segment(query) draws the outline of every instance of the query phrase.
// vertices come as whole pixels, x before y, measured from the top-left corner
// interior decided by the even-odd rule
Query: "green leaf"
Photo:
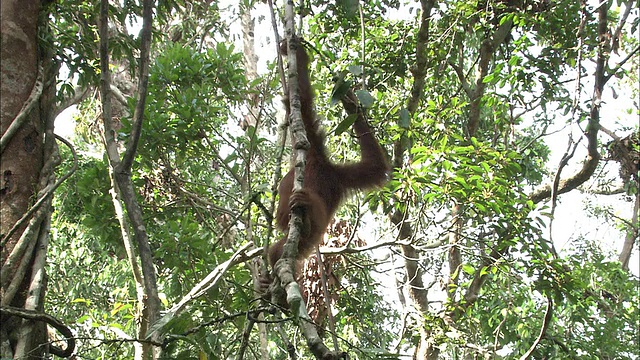
[[[334,86],[331,93],[331,105],[334,105],[340,102],[342,98],[346,95],[351,88],[351,82],[344,78],[345,73],[343,71],[339,76],[339,77]]]
[[[398,126],[403,129],[409,129],[410,127],[411,122],[410,115],[409,111],[404,107],[400,109],[399,113],[399,117]]]
[[[496,76],[492,73],[493,74],[489,74],[483,78],[482,82],[486,84],[487,83],[491,83],[495,77]]]
[[[375,103],[375,99],[368,91],[364,90],[356,90],[355,93],[358,98],[361,105],[365,108],[371,108],[374,103]]]
[[[123,310],[126,310],[131,308],[131,304],[125,304],[118,302],[116,302],[113,307],[111,311],[111,314],[112,316]]]
[[[350,114],[350,115],[346,117],[343,121],[338,124],[334,131],[334,135],[339,135],[350,128],[357,119],[358,118],[357,114]]]
[[[363,71],[363,67],[360,65],[351,65],[348,67],[348,71],[352,74],[356,76],[358,76],[362,75]]]
[[[471,140],[470,138],[472,145],[476,148],[478,148],[479,147],[477,138],[475,137],[471,137]]]
[[[475,269],[472,265],[468,264],[464,264],[463,266],[462,264],[462,271],[467,274],[469,275],[473,275],[475,273]]]

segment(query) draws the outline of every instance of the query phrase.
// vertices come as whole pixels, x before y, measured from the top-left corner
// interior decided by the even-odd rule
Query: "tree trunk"
[[[0,130],[2,134],[0,162],[2,181],[0,188],[0,228],[2,268],[0,293],[2,306],[9,306],[42,312],[46,287],[44,268],[51,210],[50,203],[50,191],[43,191],[52,179],[51,174],[57,162],[49,158],[54,152],[53,125],[49,115],[53,106],[52,85],[43,90],[43,78],[51,74],[52,69],[48,69],[47,74],[37,70],[43,68],[42,54],[38,46],[37,32],[40,6],[40,0],[2,0],[0,13],[2,41],[1,50],[1,97]],[[42,359],[48,351],[45,323],[21,318],[4,314],[0,320],[0,358]],[[34,208],[35,199],[49,198],[41,202]],[[46,161],[47,170],[43,170]]]

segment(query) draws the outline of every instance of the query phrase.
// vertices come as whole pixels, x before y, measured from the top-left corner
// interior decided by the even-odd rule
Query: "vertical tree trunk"
[[[157,278],[152,251],[149,242],[149,238],[145,224],[142,209],[136,197],[136,192],[131,176],[131,171],[137,151],[139,140],[141,134],[143,117],[146,100],[149,71],[149,59],[153,20],[154,0],[143,0],[142,25],[140,32],[140,61],[138,71],[139,76],[138,80],[137,99],[133,116],[131,133],[124,154],[121,158],[118,144],[115,137],[115,131],[112,118],[111,97],[111,75],[109,57],[109,23],[108,19],[109,5],[108,0],[102,0],[100,8],[99,33],[100,39],[100,64],[101,68],[100,91],[102,103],[105,144],[106,151],[116,184],[115,188],[121,196],[131,225],[133,234],[138,246],[144,293],[143,300],[143,320],[140,324],[138,333],[143,334],[152,342],[145,342],[142,346],[142,352],[139,357],[156,359],[162,357],[162,348],[158,345],[162,340],[162,335],[159,331],[151,329],[153,324],[159,319],[162,306],[158,293]]]
[[[42,312],[46,287],[44,269],[50,212],[50,201],[45,201],[36,209],[31,209],[35,201],[43,195],[38,193],[52,179],[50,175],[56,161],[47,160],[48,171],[43,171],[45,159],[52,154],[54,145],[52,127],[52,121],[47,121],[53,106],[52,88],[45,89],[46,95],[42,97],[43,72],[37,70],[42,67],[37,35],[40,0],[2,0],[0,13],[2,41],[1,48],[1,96],[0,129],[2,133],[0,163],[1,182],[0,187],[0,233],[2,266],[0,294],[2,306],[11,306]],[[43,358],[47,352],[46,326],[42,323],[15,317],[3,316],[0,320],[0,358]]]
[[[258,57],[255,53],[255,20],[252,15],[250,6],[246,6],[241,2],[239,3],[243,44],[243,57],[247,80],[252,81],[258,78],[257,67]],[[247,106],[247,112],[241,121],[241,127],[246,130],[250,126],[257,126],[261,110],[258,92],[250,95],[246,102]],[[259,331],[260,347],[261,359],[269,359],[267,332],[266,324],[258,321],[257,326]],[[260,272],[259,267],[254,262],[250,267],[254,281],[254,290],[259,294],[260,280]],[[247,231],[247,241],[253,241],[251,214],[249,211],[245,224]],[[244,180],[242,184],[243,192],[250,191],[247,186],[250,174],[250,168],[247,164]],[[259,319],[263,319],[264,315],[260,314]]]
[[[425,319],[428,312],[428,291],[425,287],[423,281],[424,272],[419,265],[421,255],[420,251],[411,244],[401,245],[408,285],[408,291],[412,306],[416,309],[418,316],[416,328],[419,334],[419,340],[414,352],[413,359],[419,360],[438,359],[439,349],[433,346],[432,334],[425,323]],[[420,0],[421,7],[420,24],[416,40],[416,63],[412,69],[413,81],[410,98],[408,99],[406,109],[412,116],[416,111],[424,91],[428,60],[427,53],[427,48],[430,38],[431,11],[436,4],[436,0]],[[399,231],[398,239],[405,240],[414,238],[414,231],[403,213],[396,210],[389,215],[390,220]],[[393,167],[399,169],[406,166],[405,160],[406,144],[400,139],[394,143]]]
[[[254,44],[255,40],[255,20],[252,15],[251,8],[246,6],[240,1],[240,13],[243,44],[243,56],[246,76],[248,81],[253,81],[258,78],[257,67],[258,57],[255,52],[255,48]],[[247,112],[242,119],[240,124],[243,129],[246,129],[250,126],[256,126],[259,120],[261,108],[260,103],[260,98],[256,92],[249,96],[247,103]]]

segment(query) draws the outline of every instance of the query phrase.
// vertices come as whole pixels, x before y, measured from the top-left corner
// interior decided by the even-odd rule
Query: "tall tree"
[[[48,49],[42,47],[38,38],[47,32],[46,17],[41,15],[41,0],[15,1],[2,1],[1,8],[1,32],[2,36],[1,57],[1,93],[2,109],[0,117],[1,149],[0,167],[2,175],[0,214],[1,259],[2,263],[0,291],[1,303],[0,357],[5,358],[43,358],[50,350],[47,340],[46,324],[52,322],[43,313],[47,283],[45,271],[51,212],[51,196],[56,187],[54,171],[60,161],[53,133],[53,116],[55,101],[55,78],[57,71]]]

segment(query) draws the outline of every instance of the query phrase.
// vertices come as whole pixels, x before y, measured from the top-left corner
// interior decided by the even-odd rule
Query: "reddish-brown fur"
[[[309,78],[309,57],[301,43],[298,42],[296,55],[301,104],[301,113],[308,139],[311,146],[307,153],[303,190],[292,194],[294,174],[292,168],[282,179],[279,186],[280,197],[276,217],[277,227],[287,234],[291,207],[299,207],[303,209],[304,230],[298,246],[298,260],[305,259],[321,241],[329,223],[345,195],[352,189],[367,189],[382,185],[386,181],[389,168],[383,152],[366,121],[364,115],[352,93],[342,102],[348,113],[357,113],[357,119],[353,125],[361,150],[361,159],[358,163],[334,164],[327,158],[324,137],[319,127],[313,107],[313,92]],[[287,239],[286,235],[269,248],[269,259],[272,266],[282,255],[282,249]]]

